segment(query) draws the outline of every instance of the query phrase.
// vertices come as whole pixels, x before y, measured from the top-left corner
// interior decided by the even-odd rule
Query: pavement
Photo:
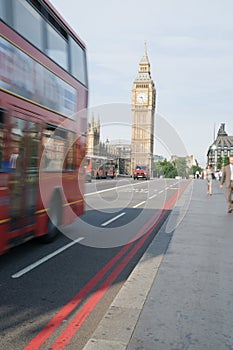
[[[233,212],[228,215],[225,194],[225,189],[220,189],[218,180],[213,181],[213,196],[206,195],[207,185],[205,180],[193,180],[177,202],[172,212],[123,286],[83,350],[214,350],[233,350]]]

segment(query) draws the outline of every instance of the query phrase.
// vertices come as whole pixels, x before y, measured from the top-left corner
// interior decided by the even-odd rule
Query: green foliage
[[[154,168],[155,176],[160,177],[158,176],[163,176],[166,178],[175,178],[178,174],[177,169],[174,163],[169,162],[167,160],[156,162]]]
[[[217,162],[216,166],[218,170],[221,170],[223,166],[223,159],[220,155],[219,157],[218,155]]]
[[[181,157],[174,160],[176,161],[170,162],[166,160],[166,159],[162,161],[159,161],[154,164],[154,177],[158,177],[162,176],[166,178],[175,178],[176,176],[180,176],[183,178],[185,178],[190,175],[194,175],[195,177],[196,171],[199,171],[200,176],[203,170],[200,166],[196,165],[192,166],[189,170],[187,167],[186,157]]]
[[[191,167],[189,171],[189,175],[194,175],[195,177],[196,172],[199,171],[200,176],[203,170],[200,166],[195,165]]]
[[[157,177],[161,177],[159,176],[163,175],[162,162],[163,161],[157,161],[159,162],[154,163],[154,176]]]
[[[175,166],[177,170],[177,175],[178,175],[184,178],[187,176],[187,166],[186,159],[184,158],[177,158],[174,163]]]
[[[229,164],[230,163],[229,158],[228,156],[225,156],[223,162],[224,167],[225,166]]]

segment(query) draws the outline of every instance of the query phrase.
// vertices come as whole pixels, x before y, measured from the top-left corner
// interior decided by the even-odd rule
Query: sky
[[[126,0],[122,1],[110,0],[87,1],[75,0],[49,0],[86,44],[87,50],[89,89],[89,107],[97,118],[96,106],[112,105],[114,110],[116,104],[130,106],[133,82],[137,75],[140,60],[143,56],[145,40],[151,68],[151,75],[156,87],[156,111],[155,126],[157,120],[164,119],[179,137],[185,146],[186,153],[194,156],[203,168],[206,164],[206,155],[209,147],[212,143],[221,123],[225,123],[226,130],[229,135],[233,135],[233,23],[232,19],[233,7],[233,0]],[[130,129],[131,117],[127,116],[128,120],[118,121],[109,112],[107,120],[99,114],[100,122],[104,125],[101,136],[103,140],[107,138],[110,140],[118,138],[131,139]],[[167,156],[166,145],[156,139],[154,153]],[[175,149],[169,149],[170,154],[175,154]],[[119,121],[118,129],[113,125]],[[98,106],[97,110],[101,112]]]

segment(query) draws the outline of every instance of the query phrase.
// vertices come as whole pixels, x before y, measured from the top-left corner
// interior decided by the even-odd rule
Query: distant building
[[[229,136],[225,130],[225,125],[226,124],[222,123],[218,131],[217,136],[213,143],[210,146],[207,153],[207,164],[211,165],[215,171],[220,170],[226,161],[227,158],[231,155],[233,155],[233,136]]]
[[[186,162],[187,166],[189,169],[193,167],[191,166],[198,166],[198,162],[197,161],[193,155],[189,155],[191,156],[186,156]]]
[[[196,160],[193,155],[184,157],[180,157],[175,155],[173,155],[172,154],[171,159],[170,161],[172,162],[177,160],[178,159],[185,159],[187,168],[191,169],[192,167],[193,166],[198,165]]]
[[[165,159],[165,157],[160,155],[153,155],[153,159],[154,163],[161,161],[164,161]]]
[[[86,153],[89,154],[94,154],[98,153],[99,146],[100,142],[100,120],[98,117],[97,123],[94,119],[94,115],[92,115],[91,121],[92,122],[88,123],[87,135],[86,148]]]
[[[128,141],[123,139],[118,139],[120,140],[116,140],[110,141],[108,147],[109,151],[113,158],[117,159],[118,163],[118,174],[121,175],[126,175],[130,174],[131,156],[131,145]]]
[[[128,140],[120,139],[116,140],[110,140],[109,143],[109,150],[110,150],[112,154],[117,154],[115,155],[121,156],[124,158],[130,158],[131,154],[131,145]]]

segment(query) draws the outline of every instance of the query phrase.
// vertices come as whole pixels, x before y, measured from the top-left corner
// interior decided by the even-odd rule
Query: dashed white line
[[[87,193],[84,194],[84,197],[95,195],[99,193],[102,193],[114,190],[118,190],[125,187],[130,187],[128,186],[134,187],[142,184],[140,181],[139,183],[133,184],[130,183],[125,185],[119,186],[117,186],[101,190],[93,192]]]
[[[137,207],[141,206],[141,205],[146,203],[146,201],[143,201],[139,203],[138,204],[133,206],[133,208],[137,208]]]
[[[151,196],[150,195],[149,199],[152,199],[158,195],[156,194],[155,194]]]
[[[60,253],[77,243],[84,239],[84,237],[81,237],[77,239],[62,247],[50,254],[40,259],[34,263],[30,265],[19,271],[11,276],[13,278],[18,278],[42,264]]]
[[[101,224],[101,226],[105,227],[106,226],[119,218],[124,215],[125,215],[125,212],[124,212],[120,214],[115,217],[114,217],[111,219]]]

